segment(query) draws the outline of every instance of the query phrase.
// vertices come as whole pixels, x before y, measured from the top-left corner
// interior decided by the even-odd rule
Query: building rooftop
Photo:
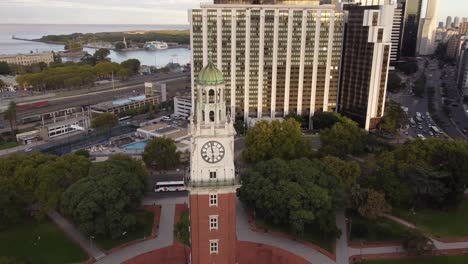
[[[138,101],[142,101],[146,99],[146,95],[138,95],[140,96],[130,97],[128,98],[111,101],[108,101],[97,104],[92,106],[93,108],[102,109],[107,109],[112,108],[116,106],[120,106],[132,103]]]

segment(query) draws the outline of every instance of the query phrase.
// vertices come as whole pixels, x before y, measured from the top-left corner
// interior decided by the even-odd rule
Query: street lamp
[[[90,236],[90,247],[92,252],[93,248],[93,245],[92,241],[94,240],[94,236]]]

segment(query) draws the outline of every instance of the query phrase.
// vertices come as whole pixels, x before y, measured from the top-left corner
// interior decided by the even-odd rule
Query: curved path
[[[279,248],[290,252],[301,257],[310,262],[316,264],[332,264],[336,262],[325,255],[318,251],[301,243],[280,237],[279,237],[265,233],[261,233],[252,231],[248,222],[248,218],[242,205],[239,200],[237,203],[237,237],[238,241],[245,241],[259,243]]]
[[[129,246],[108,255],[98,260],[96,263],[101,264],[112,264],[121,263],[125,261],[145,253],[172,245],[174,240],[173,233],[174,220],[175,210],[175,204],[164,204],[161,208],[161,214],[159,232],[158,236],[156,238],[144,241],[140,243],[133,244]]]

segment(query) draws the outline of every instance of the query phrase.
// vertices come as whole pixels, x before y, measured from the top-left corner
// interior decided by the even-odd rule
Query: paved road
[[[70,223],[70,222],[55,211],[51,211],[48,215],[54,223],[55,223],[70,237],[80,245],[82,249],[83,249],[91,256],[96,259],[99,259],[105,256],[104,252],[103,252],[96,247],[92,245],[92,243],[89,238],[87,238]]]
[[[162,206],[161,213],[159,233],[157,237],[153,239],[147,240],[140,243],[134,244],[117,251],[98,260],[95,264],[112,264],[121,263],[137,256],[145,253],[172,245],[174,240],[173,233],[174,220],[175,210],[175,204],[165,204]]]
[[[271,235],[267,233],[261,233],[255,232],[251,230],[249,225],[247,216],[241,203],[237,200],[237,239],[241,241],[247,241],[256,243],[260,243],[283,249],[288,251],[296,255],[300,256],[314,264],[330,264],[335,263],[333,260],[316,250],[298,242],[283,238]]]
[[[336,241],[336,263],[339,264],[348,264],[349,262],[348,241],[348,236],[346,218],[344,209],[336,213],[336,223],[337,227],[341,230],[342,233],[340,238]]]

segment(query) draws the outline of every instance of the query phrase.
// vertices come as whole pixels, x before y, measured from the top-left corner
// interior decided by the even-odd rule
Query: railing
[[[185,185],[188,187],[215,187],[228,186],[232,186],[239,185],[240,183],[240,178],[241,177],[237,176],[235,178],[229,179],[219,179],[203,180],[199,180],[185,179]]]

